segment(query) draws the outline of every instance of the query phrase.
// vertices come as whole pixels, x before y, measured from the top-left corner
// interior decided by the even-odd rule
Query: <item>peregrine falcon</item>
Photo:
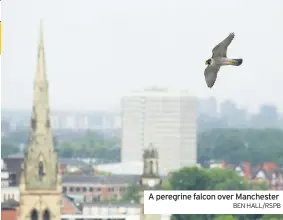
[[[227,58],[227,48],[235,37],[235,33],[230,33],[229,36],[213,48],[212,53],[213,53],[212,57],[205,62],[206,65],[208,65],[206,68],[204,73],[206,82],[208,87],[212,88],[215,83],[217,76],[221,66],[230,65],[235,66],[239,66],[243,63],[243,59],[231,59]]]

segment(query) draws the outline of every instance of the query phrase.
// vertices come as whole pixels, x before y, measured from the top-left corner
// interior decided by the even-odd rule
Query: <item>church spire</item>
[[[20,201],[19,220],[34,219],[44,219],[61,220],[62,189],[61,176],[59,170],[59,165],[56,153],[53,148],[53,141],[49,117],[48,84],[46,76],[44,53],[43,30],[43,26],[41,21],[39,44],[38,48],[37,67],[34,85],[34,96],[29,141],[22,168],[21,173],[19,189],[20,193]]]
[[[48,82],[46,77],[45,60],[44,44],[43,35],[43,23],[41,20],[40,27],[40,36],[38,49],[37,66],[37,70],[34,83],[34,94],[33,107],[31,127],[32,130],[30,135],[37,136],[40,134],[45,136],[48,139],[52,138],[51,130],[50,127],[49,110],[48,87]],[[53,143],[47,147],[50,147],[53,151]]]
[[[37,70],[34,83],[34,94],[32,114],[31,123],[31,127],[28,146],[27,151],[25,156],[24,169],[25,174],[26,178],[26,184],[27,188],[30,184],[34,188],[38,187],[41,188],[55,187],[57,179],[57,171],[58,167],[57,155],[54,151],[52,133],[50,124],[49,111],[48,84],[46,76],[45,61],[44,45],[43,34],[43,24],[41,20],[40,27],[40,36],[38,49],[37,66]]]

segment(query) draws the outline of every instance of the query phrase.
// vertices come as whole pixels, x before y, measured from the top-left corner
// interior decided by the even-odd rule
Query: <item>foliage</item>
[[[77,135],[70,133],[69,138],[65,138],[67,134],[55,135],[56,137],[53,138],[54,146],[60,157],[68,158],[77,157],[93,157],[107,160],[118,161],[120,160],[120,147],[119,149],[120,140],[116,137],[107,137],[104,135],[97,132],[87,132],[83,134],[79,133]],[[12,154],[19,153],[20,150],[18,146],[20,144],[27,144],[28,136],[28,130],[22,131],[13,132],[9,133],[9,135],[2,138],[1,150],[3,156],[7,156]],[[73,136],[76,138],[71,138]]]
[[[246,190],[250,188],[250,187],[246,180],[245,180],[239,176],[232,170],[216,168],[214,169],[205,169],[194,167],[186,167],[174,172],[173,172],[169,179],[162,181],[162,188],[165,190]],[[138,201],[140,188],[138,184],[134,184],[127,188],[125,195],[122,200],[125,201]],[[269,189],[265,183],[259,183],[254,185],[252,189],[259,190],[264,190]],[[200,216],[198,218],[202,219]]]
[[[262,218],[260,219],[263,220],[282,220],[283,219],[283,215],[274,215],[268,214],[270,215],[266,215]]]
[[[141,187],[140,189],[140,185],[136,184],[133,184],[129,186],[126,190],[126,192],[123,198],[121,199],[124,201],[133,201],[138,202],[139,200],[139,194]],[[162,182],[162,184],[161,188],[165,190],[171,190],[172,188],[170,183],[169,180],[166,180]]]
[[[197,167],[185,167],[176,172],[173,172],[170,178],[169,177],[169,182],[172,188],[172,190],[200,190],[207,189],[207,187],[209,182],[209,178],[208,173],[205,169],[201,169]]]
[[[162,184],[161,188],[165,190],[171,190],[172,188],[170,183],[169,180],[168,181],[167,179],[163,181]]]
[[[249,161],[254,165],[260,164],[264,162],[270,161],[274,162],[283,167],[283,148],[281,147],[283,142],[283,131],[274,129],[215,129],[203,132],[198,135],[198,162],[201,163],[208,160],[225,160],[233,165],[243,161]],[[73,157],[93,157],[116,161],[120,161],[120,142],[119,138],[113,136],[102,134],[98,132],[91,131],[85,132],[66,132],[68,131],[55,134],[54,143],[60,157],[70,158]],[[2,138],[2,154],[5,156],[19,152],[18,144],[26,144],[28,139],[28,130],[10,132],[8,135]]]
[[[278,129],[215,129],[198,134],[198,159],[200,163],[209,160],[224,160],[231,164],[238,164],[239,162],[248,161],[253,165],[261,164],[264,162],[271,161],[276,163],[279,165],[283,165],[283,150],[282,146],[283,140],[283,131]]]
[[[1,147],[1,157],[5,157],[10,155],[15,154],[19,152],[19,146],[18,148],[15,144],[11,143],[4,142],[4,140],[2,140]]]
[[[195,167],[185,167],[181,169],[172,173],[170,177],[162,183],[162,188],[166,190],[246,190],[250,188],[249,184],[234,171],[232,170],[216,168],[214,169],[206,169]],[[198,215],[172,215],[170,220],[211,220],[209,219],[218,220],[254,220],[263,217],[263,215]],[[139,187],[136,183],[128,188],[124,197],[123,201],[132,201],[138,202],[139,196]],[[260,183],[255,186],[255,189],[261,189],[259,190],[267,189],[267,187],[264,183]],[[261,220],[268,220],[265,217]],[[278,217],[276,216],[269,216],[272,217]]]
[[[248,189],[248,184],[232,170],[216,168],[212,169],[204,169],[196,167],[185,167],[176,172],[175,171],[169,179],[169,182],[173,190],[243,190]]]
[[[205,189],[210,190],[245,190],[249,187],[247,182],[242,178],[236,174],[233,170],[227,169],[216,168],[214,169],[210,169],[205,172],[207,172],[209,181]]]
[[[14,131],[10,133],[3,138],[4,139],[11,142],[19,144],[21,143],[26,144],[28,140],[29,130],[16,130],[18,131]]]
[[[97,175],[103,175],[107,176],[112,175],[112,173],[107,171],[98,170],[94,170],[94,174]]]
[[[231,215],[220,215],[222,216],[218,216],[213,219],[214,220],[237,220],[239,219]]]
[[[126,190],[125,194],[122,199],[122,201],[129,202],[133,202],[131,201],[138,202],[139,202],[139,198],[140,186],[137,184],[133,184],[129,186]]]
[[[92,157],[106,159],[116,161],[120,161],[120,152],[119,143],[120,141],[116,138],[105,137],[104,135],[94,132],[89,132],[84,135],[74,140],[64,141],[58,144],[57,148],[59,156],[66,157]]]
[[[260,182],[256,183],[253,183],[253,185],[251,187],[252,190],[268,190],[269,188],[268,187],[268,183],[266,182]]]
[[[20,153],[20,144],[24,144],[27,143],[28,137],[28,131],[24,130],[25,131],[16,131],[2,137],[1,138],[1,155],[2,157],[6,157],[13,154],[17,154]]]
[[[173,173],[169,180],[171,186],[173,190],[215,190],[219,189],[226,190],[233,188],[240,187],[238,188],[243,189],[242,183],[242,179],[235,173],[231,170],[217,169],[208,169],[208,170],[196,167],[185,167]],[[172,219],[192,220],[196,219],[203,220],[210,219],[214,217],[213,215],[173,215],[176,216]]]
[[[84,173],[80,170],[78,170],[71,172],[67,170],[65,170],[64,173],[65,176],[80,176]]]
[[[116,139],[108,137],[106,138],[101,134],[100,134],[93,132],[88,132],[87,134],[74,140],[65,141],[59,144],[58,145],[57,149],[60,156],[65,157],[93,157],[107,159],[111,160],[118,161],[120,156],[120,150],[118,146],[119,144],[119,140],[115,138]]]
[[[173,190],[245,190],[249,189],[249,185],[244,179],[237,175],[237,173],[232,170],[215,168],[217,169],[205,169],[194,167],[185,167],[173,173],[169,179],[169,184]],[[262,217],[264,215],[235,215],[231,216],[217,215],[173,215],[172,218],[174,220],[206,220],[211,219],[222,220],[235,220],[254,220]],[[258,187],[265,187],[265,185],[258,185]]]

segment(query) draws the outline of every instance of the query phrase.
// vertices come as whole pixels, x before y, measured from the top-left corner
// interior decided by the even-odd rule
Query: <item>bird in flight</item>
[[[213,48],[212,52],[213,54],[211,58],[207,60],[206,60],[205,64],[208,65],[205,70],[204,72],[206,83],[209,88],[213,87],[217,78],[217,75],[219,71],[221,66],[231,65],[234,66],[238,66],[242,65],[243,59],[231,59],[227,58],[227,49],[230,44],[234,38],[235,37],[235,33],[230,33],[228,37],[227,37],[221,42]]]

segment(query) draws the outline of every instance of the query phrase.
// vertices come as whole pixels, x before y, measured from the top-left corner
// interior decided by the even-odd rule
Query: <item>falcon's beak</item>
[[[208,65],[208,63],[209,62],[205,61],[205,65]]]

